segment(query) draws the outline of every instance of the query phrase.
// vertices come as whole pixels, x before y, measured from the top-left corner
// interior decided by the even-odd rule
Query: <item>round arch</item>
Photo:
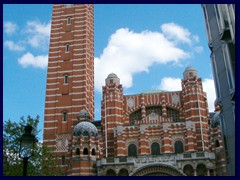
[[[129,175],[131,176],[186,176],[182,171],[172,166],[164,164],[151,164],[139,168],[134,171]]]

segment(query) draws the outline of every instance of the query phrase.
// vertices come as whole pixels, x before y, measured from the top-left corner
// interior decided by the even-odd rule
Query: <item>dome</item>
[[[189,66],[184,70],[187,71],[196,71],[194,67],[190,66]]]
[[[183,74],[185,81],[187,79],[191,79],[197,77],[198,77],[198,73],[195,69],[194,67],[190,66],[188,66],[185,70]]]
[[[120,80],[116,74],[112,73],[110,74],[109,74],[105,81],[106,85],[113,84],[119,85],[120,84]]]
[[[112,74],[109,74],[107,78],[118,78],[118,76],[114,73],[110,73]]]
[[[80,111],[77,117],[79,119],[84,118],[84,120],[89,120],[90,118],[90,116],[88,112],[84,109]]]
[[[97,137],[98,135],[98,131],[95,125],[90,122],[84,121],[79,123],[74,127],[74,134],[72,135],[77,136],[85,135],[88,136],[92,136]]]

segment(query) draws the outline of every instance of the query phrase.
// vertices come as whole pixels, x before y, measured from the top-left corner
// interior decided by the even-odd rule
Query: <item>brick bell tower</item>
[[[209,129],[208,120],[208,106],[207,102],[206,93],[203,91],[202,82],[201,78],[198,78],[198,74],[196,70],[192,67],[187,67],[184,72],[183,74],[184,78],[182,81],[182,86],[183,106],[184,116],[185,120],[189,123],[195,123],[196,131],[196,138],[194,142],[194,148],[191,150],[204,151],[208,151],[209,149],[209,140],[208,127]]]
[[[108,157],[113,157],[116,152],[116,146],[117,148],[116,142],[114,138],[114,127],[119,126],[117,125],[122,125],[123,109],[123,89],[119,79],[116,74],[112,73],[110,74],[109,74],[105,81],[105,86],[103,86],[102,108],[101,115],[102,113],[102,121],[103,135],[103,139],[104,143],[103,144],[104,148],[103,156]]]
[[[52,12],[51,30],[50,41],[48,67],[46,91],[44,125],[44,132],[43,143],[49,147],[58,157],[58,159],[64,173],[67,174],[67,171],[71,155],[71,150],[73,135],[73,130],[79,121],[77,118],[78,113],[82,110],[86,110],[89,114],[90,122],[94,120],[94,6],[91,4],[54,4]]]

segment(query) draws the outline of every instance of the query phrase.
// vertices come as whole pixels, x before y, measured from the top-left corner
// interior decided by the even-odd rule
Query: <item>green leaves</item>
[[[20,118],[19,123],[13,122],[10,120],[4,121],[3,136],[3,176],[22,176],[23,170],[23,162],[21,158],[19,158],[19,152],[20,144],[19,139],[24,132],[24,127],[28,124],[33,127],[32,133],[36,138],[40,130],[37,129],[39,122],[39,115],[34,118],[28,116],[26,120],[22,117]],[[28,176],[45,176],[43,175],[52,176],[61,175],[60,167],[57,162],[57,158],[51,153],[51,151],[40,142],[38,142],[35,147],[34,152],[34,156],[30,158],[28,162],[27,173]]]

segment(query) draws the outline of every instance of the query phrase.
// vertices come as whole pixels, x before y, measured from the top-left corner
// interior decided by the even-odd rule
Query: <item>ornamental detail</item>
[[[131,96],[127,101],[127,104],[129,108],[133,108],[135,104],[134,100]]]
[[[172,97],[172,101],[174,105],[178,105],[179,103],[179,96],[176,92]]]

